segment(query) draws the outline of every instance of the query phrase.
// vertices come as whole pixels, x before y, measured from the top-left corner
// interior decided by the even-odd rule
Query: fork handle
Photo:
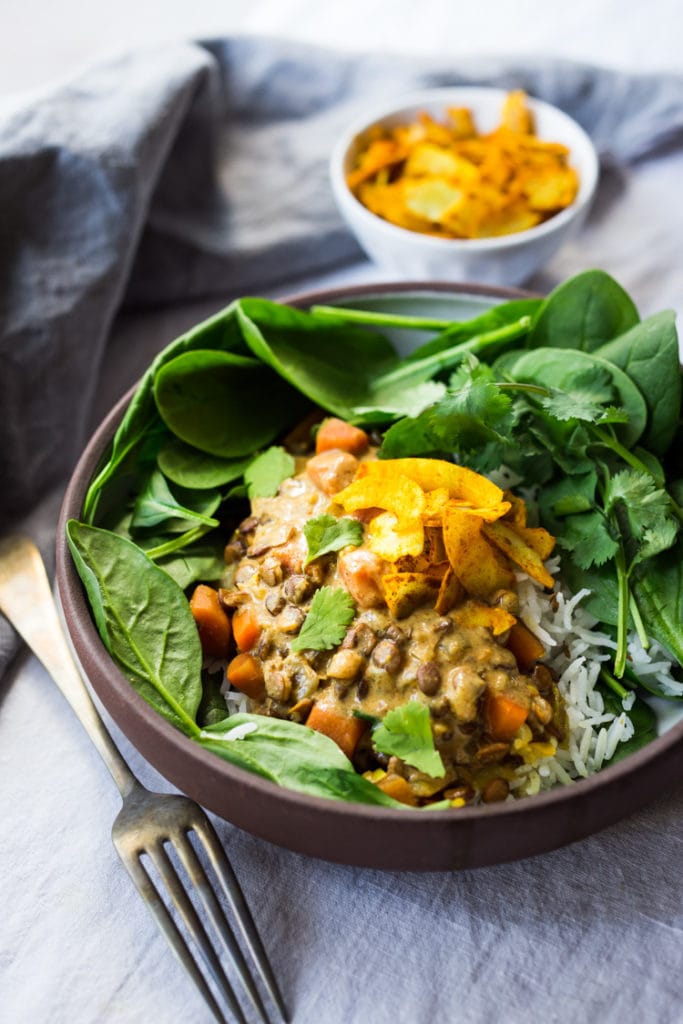
[[[68,701],[100,754],[123,798],[139,784],[113,742],[86,688],[66,641],[41,555],[34,543],[27,538],[17,536],[0,540],[0,609],[43,665]]]

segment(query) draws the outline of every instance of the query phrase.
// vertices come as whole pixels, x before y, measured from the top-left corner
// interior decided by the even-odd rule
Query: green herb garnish
[[[284,480],[293,475],[295,468],[295,459],[281,447],[273,446],[254,459],[243,472],[249,498],[267,498],[276,495],[280,485]]]
[[[374,746],[382,753],[395,756],[431,777],[440,778],[446,773],[441,756],[435,748],[429,709],[426,705],[414,700],[390,711],[384,717],[381,724],[374,730],[372,737]]]
[[[311,650],[329,650],[339,645],[344,637],[347,628],[355,616],[355,604],[346,590],[323,586],[316,592],[311,603],[310,609],[299,634],[292,644],[292,651]]]
[[[330,515],[322,515],[308,520],[304,526],[304,534],[308,547],[308,554],[305,562],[306,566],[312,561],[323,555],[343,548],[350,545],[357,546],[361,544],[363,539],[363,525],[358,521],[347,517],[343,517],[338,519]]]

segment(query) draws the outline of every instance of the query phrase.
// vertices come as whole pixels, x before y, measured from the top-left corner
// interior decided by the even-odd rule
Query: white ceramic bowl
[[[441,120],[450,105],[472,109],[478,132],[492,131],[499,122],[506,91],[487,87],[449,87],[416,92],[372,108],[347,127],[334,148],[330,163],[332,189],[342,216],[369,257],[384,268],[403,277],[426,278],[507,285],[521,284],[553,256],[560,246],[576,233],[585,219],[597,185],[599,164],[596,152],[588,136],[576,122],[556,107],[531,97],[527,100],[535,118],[537,135],[542,139],[565,144],[570,149],[570,163],[579,175],[579,190],[572,205],[535,227],[509,235],[479,239],[445,239],[426,235],[393,225],[372,213],[352,194],[346,182],[364,133],[374,125],[391,126],[414,121],[422,110]]]

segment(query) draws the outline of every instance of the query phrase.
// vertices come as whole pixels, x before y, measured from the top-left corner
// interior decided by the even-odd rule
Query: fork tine
[[[203,955],[209,970],[217,986],[228,1003],[239,1024],[247,1024],[242,1010],[237,1001],[234,990],[224,971],[215,949],[190,899],[181,879],[162,844],[153,846],[148,846],[145,851],[159,872],[166,887],[189,932]],[[265,1024],[270,1024],[264,1012],[263,1017]],[[173,847],[180,853],[175,842]],[[256,1009],[261,1009],[257,1004]]]
[[[204,998],[216,1020],[221,1024],[229,1024],[197,965],[183,937],[166,907],[149,875],[137,857],[132,858],[122,857],[123,862],[135,885],[156,921],[158,926],[166,938],[174,954],[186,971]],[[243,1015],[233,998],[227,997],[228,1001],[235,1006],[240,1024],[245,1024]]]
[[[205,815],[194,823],[194,832],[203,843],[212,866],[220,880],[241,935],[248,949],[262,982],[269,993],[285,1024],[289,1024],[290,1019],[284,1002],[249,908],[235,874],[228,860],[223,847],[210,821]]]
[[[253,981],[251,972],[222,908],[212,885],[188,837],[189,832],[185,831],[184,841],[175,840],[175,848],[191,880],[197,889],[214,926],[221,938],[241,979],[243,984],[265,1024],[269,1024],[269,1018],[259,993]],[[241,923],[238,916],[236,922]],[[196,831],[196,824],[192,830]],[[201,835],[197,833],[201,840]]]

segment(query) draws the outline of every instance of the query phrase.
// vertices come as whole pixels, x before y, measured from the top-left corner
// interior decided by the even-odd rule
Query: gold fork
[[[112,841],[133,881],[175,954],[205,999],[216,1020],[225,1024],[228,1020],[197,959],[168,908],[141,857],[146,856],[162,880],[178,916],[200,955],[217,992],[240,1024],[248,1024],[233,987],[224,970],[219,953],[192,900],[202,906],[230,961],[249,1003],[265,1024],[270,1020],[251,972],[261,981],[284,1022],[288,1020],[285,1006],[244,896],[215,831],[204,811],[187,797],[152,793],[141,785],[119,753],[91,699],[70,652],[58,616],[42,558],[33,542],[20,536],[0,540],[0,609],[39,659],[71,705],[100,754],[121,793],[123,805],[112,827]],[[223,892],[251,963],[251,970],[221,905],[218,893]],[[202,849],[210,867],[208,873],[189,838],[191,834]],[[185,884],[169,853],[169,848],[181,864],[189,886]],[[211,868],[219,884],[215,888],[209,876]]]

